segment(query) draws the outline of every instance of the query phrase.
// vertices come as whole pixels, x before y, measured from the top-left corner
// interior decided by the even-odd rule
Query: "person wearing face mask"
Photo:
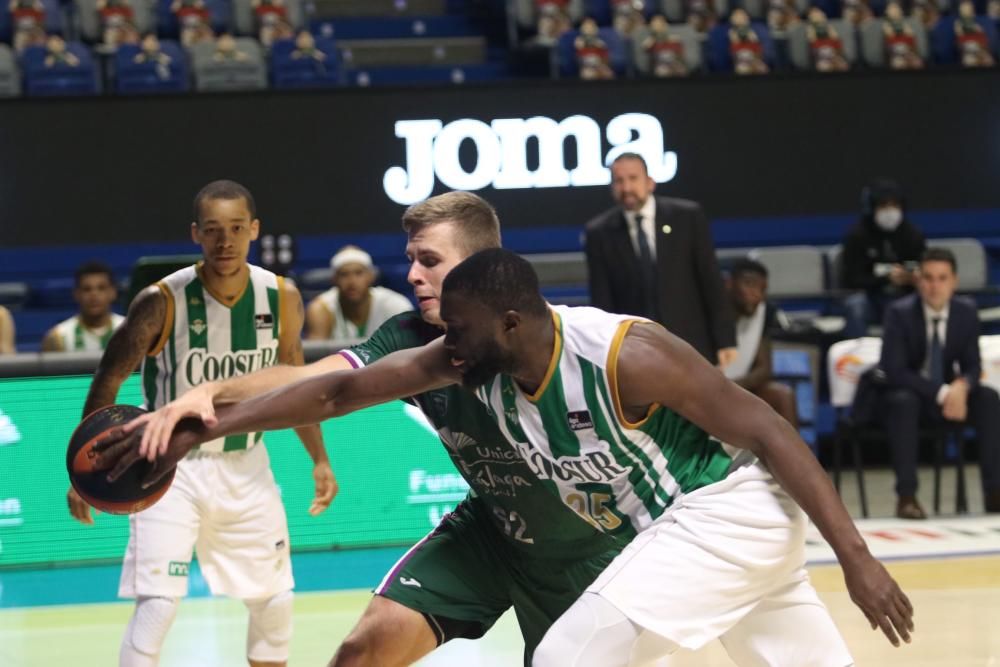
[[[915,268],[927,245],[923,232],[906,218],[905,200],[898,184],[888,180],[880,180],[865,188],[862,194],[862,217],[844,238],[842,261],[842,287],[857,291],[845,299],[846,323],[843,333],[848,338],[864,336],[869,325],[881,321],[882,313],[889,302],[913,292],[915,281]]]

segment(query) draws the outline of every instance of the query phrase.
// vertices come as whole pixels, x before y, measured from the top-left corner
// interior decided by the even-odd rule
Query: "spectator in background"
[[[211,13],[205,4],[204,0],[174,0],[169,8],[175,16],[179,26],[182,45],[187,49],[196,43],[211,41],[215,38],[210,24],[211,20]]]
[[[967,68],[984,67],[993,67],[995,61],[990,51],[989,39],[983,28],[976,19],[976,9],[974,3],[969,0],[963,0],[958,7],[958,16],[954,21],[954,31],[958,50],[962,66]]]
[[[615,74],[610,65],[610,53],[607,43],[600,37],[598,22],[589,17],[584,19],[580,26],[578,35],[574,41],[574,47],[580,78],[584,80],[607,79],[615,79]]]
[[[296,60],[305,59],[313,61],[318,66],[322,66],[329,56],[317,48],[314,36],[308,30],[302,30],[297,35],[295,41],[295,48],[291,53],[291,59]]]
[[[906,218],[905,200],[899,186],[893,181],[881,180],[864,189],[862,195],[862,217],[848,233],[843,242],[842,267],[842,287],[860,291],[849,296],[845,302],[847,322],[843,334],[849,338],[864,336],[869,325],[881,321],[883,311],[890,301],[912,293],[916,278],[915,269],[926,246],[924,233]]]
[[[588,222],[585,229],[585,248],[589,274],[590,297],[593,305],[610,312],[643,316],[660,323],[673,333],[690,344],[709,361],[725,367],[736,357],[736,343],[732,312],[717,262],[708,221],[700,205],[693,201],[654,196],[655,181],[648,175],[645,160],[636,153],[624,153],[611,164],[613,196],[618,205]]]
[[[764,265],[754,260],[746,258],[733,263],[727,285],[736,316],[736,333],[737,355],[734,361],[724,369],[725,375],[747,390],[763,399],[779,414],[797,428],[798,424],[795,394],[789,386],[773,381],[771,335],[776,330],[783,328],[781,321],[784,317],[776,307],[767,302],[768,271]]]
[[[135,44],[139,42],[139,34],[135,24],[135,16],[133,8],[128,0],[97,0],[96,6],[102,27],[104,45],[111,48],[116,48],[121,44]]]
[[[20,53],[29,46],[40,46],[46,43],[46,35],[44,26],[46,15],[46,9],[40,0],[11,0],[8,7],[13,23],[13,45],[16,51]]]
[[[919,69],[924,68],[924,62],[918,51],[916,36],[908,23],[900,3],[893,0],[887,4],[882,21],[883,38],[889,67],[894,70]]]
[[[289,21],[288,11],[285,0],[251,0],[251,6],[255,15],[258,32],[258,39],[265,48],[270,48],[274,41],[286,39],[293,37],[293,31]]]
[[[562,34],[572,29],[572,21],[569,14],[569,0],[534,0],[537,23],[536,27],[537,33],[535,40],[539,46],[554,46]]]
[[[215,50],[212,57],[215,62],[244,62],[250,59],[249,55],[239,49],[236,39],[230,33],[222,33],[217,39],[215,43]]]
[[[111,307],[117,298],[117,291],[111,269],[101,262],[89,262],[80,266],[75,273],[74,299],[79,306],[79,313],[58,324],[48,331],[42,342],[42,352],[84,351],[97,351],[105,348],[112,334],[124,321],[124,317],[111,311]]]
[[[145,64],[152,65],[157,76],[163,80],[169,79],[170,75],[170,66],[172,62],[172,58],[167,54],[162,51],[160,43],[156,35],[152,33],[148,33],[143,38],[140,45],[141,50],[134,56],[133,61],[136,64]]]
[[[16,352],[15,339],[16,341],[14,320],[9,310],[3,306],[0,306],[0,355],[5,354],[12,354]]]
[[[685,51],[683,40],[670,29],[670,25],[662,14],[656,14],[650,19],[648,36],[642,41],[641,45],[648,58],[648,69],[654,76],[662,78],[678,76],[687,76],[690,72],[684,59]]]
[[[890,305],[886,312],[880,365],[888,381],[884,413],[891,453],[896,474],[897,517],[909,519],[925,519],[926,514],[916,498],[917,482],[918,427],[921,421],[939,423],[943,420],[972,425],[976,431],[986,512],[1000,512],[1000,398],[995,390],[980,384],[981,366],[979,343],[980,326],[976,306],[954,295],[958,282],[956,261],[952,252],[942,248],[931,248],[924,253],[919,268],[918,294],[908,296]]]
[[[52,68],[61,65],[74,68],[80,66],[80,59],[73,53],[69,49],[64,39],[57,35],[50,35],[45,42],[46,54],[43,63],[46,68]]]
[[[376,276],[372,260],[369,254],[356,246],[348,245],[337,252],[331,260],[330,265],[333,272],[333,287],[315,298],[309,303],[306,314],[307,339],[320,340],[349,340],[367,337],[393,316],[413,309],[411,302],[403,295],[383,287],[373,286]]]

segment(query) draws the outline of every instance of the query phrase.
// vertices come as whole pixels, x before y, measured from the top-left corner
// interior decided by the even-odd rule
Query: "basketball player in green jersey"
[[[850,597],[895,646],[911,638],[913,609],[904,593],[868,549],[825,474],[793,428],[764,403],[726,379],[683,342],[653,323],[588,308],[550,307],[543,301],[530,263],[500,249],[479,252],[452,270],[443,285],[441,314],[448,334],[422,349],[400,352],[360,371],[313,378],[218,412],[215,427],[186,429],[170,440],[164,468],[198,440],[245,428],[276,428],[291,422],[323,419],[396,397],[461,382],[474,390],[498,425],[556,497],[608,533],[632,537],[630,544],[550,629],[534,654],[534,666],[639,664],[682,648],[695,649],[718,637],[738,665],[843,667],[853,663],[849,652],[804,572],[804,508],[832,547],[842,567]],[[161,455],[160,447],[134,448],[129,457]]]
[[[111,268],[100,262],[88,262],[76,268],[73,295],[79,307],[79,313],[61,322],[49,330],[42,341],[42,352],[78,351],[99,351],[105,349],[113,333],[124,321],[124,317],[112,311],[112,305],[118,297]]]
[[[169,492],[155,505],[130,517],[130,537],[123,565],[118,595],[137,599],[120,651],[120,667],[151,667],[158,664],[161,647],[188,586],[188,573],[193,549],[212,592],[243,600],[249,611],[247,658],[252,667],[286,665],[291,634],[293,586],[287,520],[259,433],[245,432],[206,443],[179,463]],[[203,261],[170,275],[137,295],[121,328],[112,336],[90,388],[83,414],[113,403],[122,384],[140,363],[145,404],[153,409],[205,382],[248,372],[277,363],[303,364],[300,334],[303,322],[302,298],[293,284],[246,261],[251,244],[260,231],[253,197],[242,185],[229,181],[216,181],[203,188],[195,199],[191,237],[203,250]],[[337,491],[318,425],[301,426],[296,431],[313,460],[316,495],[310,513],[323,512]],[[93,523],[89,508],[71,488],[68,495],[71,514],[83,523]]]
[[[546,630],[616,555],[622,543],[590,526],[554,497],[507,441],[477,398],[457,386],[419,394],[410,399],[432,422],[455,465],[472,489],[468,497],[429,535],[406,554],[386,575],[360,620],[336,653],[333,665],[409,665],[450,639],[480,637],[509,608],[514,607],[525,642],[526,663]],[[453,192],[434,197],[408,208],[402,220],[409,239],[405,250],[412,264],[408,275],[421,311],[401,314],[385,323],[363,344],[301,368],[279,366],[224,382],[204,384],[144,421],[150,438],[169,435],[180,416],[193,415],[211,420],[212,402],[225,405],[311,375],[363,366],[398,350],[420,347],[443,334],[439,317],[441,285],[449,270],[475,251],[500,245],[499,223],[491,205],[471,193]]]

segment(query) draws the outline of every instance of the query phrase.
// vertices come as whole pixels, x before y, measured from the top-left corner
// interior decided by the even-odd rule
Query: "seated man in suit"
[[[735,333],[731,309],[717,262],[708,221],[700,205],[693,201],[654,196],[655,181],[649,176],[644,158],[634,153],[623,153],[612,162],[612,193],[618,205],[588,222],[585,229],[585,246],[592,306],[611,312],[646,317],[657,322],[688,343],[707,359],[724,367],[736,357]]]
[[[918,292],[894,302],[886,311],[880,366],[886,374],[889,387],[885,396],[885,420],[894,468],[896,472],[897,517],[922,520],[926,515],[916,498],[917,476],[918,425],[921,419],[966,422],[976,429],[986,512],[1000,512],[1000,400],[996,391],[980,384],[981,369],[978,314],[974,305],[954,295],[957,284],[957,265],[953,252],[942,248],[930,248],[923,254],[919,269]]]
[[[733,306],[737,316],[736,325],[737,355],[734,361],[724,369],[724,374],[745,389],[760,397],[793,426],[798,426],[795,394],[789,385],[773,381],[771,333],[783,328],[781,320],[787,318],[773,305],[766,301],[768,274],[766,267],[759,262],[748,258],[744,258],[733,263],[727,283]]]

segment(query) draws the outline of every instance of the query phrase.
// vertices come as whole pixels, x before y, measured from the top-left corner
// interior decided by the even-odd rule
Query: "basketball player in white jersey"
[[[248,428],[280,428],[324,419],[380,402],[460,382],[475,391],[505,435],[562,502],[593,527],[631,542],[548,631],[533,656],[534,667],[611,667],[643,664],[680,648],[695,649],[718,638],[738,666],[847,667],[853,659],[804,571],[804,510],[830,544],[842,568],[848,593],[870,622],[896,646],[913,632],[913,609],[905,594],[867,547],[822,468],[793,428],[764,402],[729,381],[686,344],[651,322],[589,308],[550,307],[543,300],[531,264],[508,251],[493,249],[475,253],[445,277],[440,310],[447,334],[424,347],[394,353],[358,371],[320,375],[218,411],[211,427],[178,427],[166,447],[133,447],[112,472],[112,478],[137,457],[159,458],[160,474],[195,443]]]
[[[333,274],[333,287],[314,298],[309,304],[306,311],[307,338],[321,340],[353,340],[367,338],[385,322],[396,315],[414,309],[409,300],[403,295],[384,287],[373,285],[376,275],[371,255],[356,246],[348,245],[338,251],[332,258],[330,264]]]
[[[157,504],[130,517],[130,533],[118,595],[136,598],[136,605],[120,648],[120,667],[155,667],[181,598],[187,594],[191,552],[196,549],[201,570],[213,593],[243,600],[249,612],[246,656],[251,667],[281,667],[287,663],[292,626],[292,579],[287,521],[260,432],[239,434],[207,442],[179,463],[172,487]],[[300,335],[303,319],[302,299],[295,286],[272,273],[247,263],[248,250],[260,231],[253,197],[244,187],[231,181],[214,181],[201,190],[195,199],[191,238],[202,247],[204,261],[174,273],[142,291],[131,304],[125,324],[112,336],[91,386],[83,414],[114,403],[120,386],[141,362],[143,391],[148,408],[159,407],[200,383],[247,373],[278,363],[303,364]],[[338,490],[317,424],[296,429],[313,461],[316,493],[310,514],[324,511]],[[68,495],[71,514],[83,523],[93,523],[89,508],[71,488]]]
[[[48,331],[42,342],[42,351],[48,352],[59,351],[99,351],[105,349],[113,333],[126,318],[110,310],[117,297],[117,291],[111,269],[101,262],[89,262],[80,266],[75,273],[75,285],[72,296],[79,306],[79,313],[61,322]]]

